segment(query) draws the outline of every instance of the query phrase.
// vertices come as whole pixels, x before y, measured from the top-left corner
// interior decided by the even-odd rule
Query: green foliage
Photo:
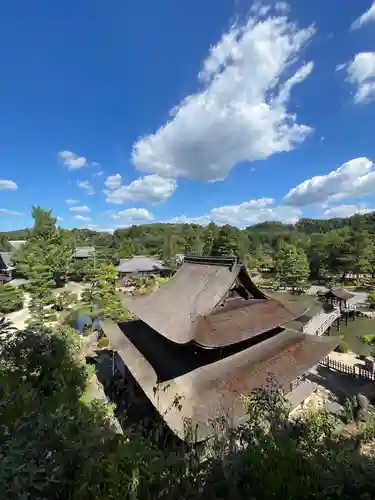
[[[97,265],[93,265],[87,277],[88,285],[82,295],[82,302],[88,306],[90,313],[93,317],[97,317],[111,319],[117,322],[126,320],[127,314],[123,308],[119,297],[116,292],[116,283],[117,273],[113,265],[102,264],[100,263]]]
[[[371,291],[373,292],[369,293],[368,298],[369,299],[367,299],[369,303],[371,308],[375,308],[375,291]]]
[[[30,282],[27,286],[27,290],[30,294],[31,297],[29,307],[30,316],[27,322],[28,327],[31,329],[38,329],[42,330],[46,328],[51,328],[51,323],[56,320],[56,315],[52,307],[54,303],[55,299],[52,291],[55,285],[53,278],[53,271],[50,267],[44,266],[35,262],[33,267],[30,267],[28,277]]]
[[[370,345],[374,344],[375,342],[375,334],[368,334],[361,337],[361,339],[366,343]]]
[[[303,250],[297,248],[293,245],[285,243],[281,245],[276,258],[276,263],[277,275],[280,283],[287,285],[287,286],[298,287],[305,285],[309,277],[309,266],[306,254]]]
[[[36,261],[50,265],[55,271],[54,277],[55,283],[59,286],[67,279],[67,275],[78,281],[86,279],[87,274],[86,261],[75,261],[72,257],[74,246],[96,246],[96,262],[117,264],[117,259],[140,255],[148,255],[158,257],[174,270],[178,268],[175,258],[175,254],[186,253],[221,256],[230,255],[238,257],[254,272],[274,274],[276,262],[280,256],[280,247],[291,245],[297,249],[297,253],[302,256],[306,253],[312,279],[326,283],[340,283],[347,273],[353,273],[357,282],[360,274],[368,274],[367,282],[375,275],[375,214],[355,216],[347,219],[315,220],[302,219],[295,226],[278,222],[267,222],[240,230],[229,225],[219,227],[212,223],[205,227],[194,224],[168,224],[158,223],[115,230],[114,234],[91,231],[87,229],[75,229],[71,231],[56,228],[55,221],[50,212],[34,207],[35,224],[32,229],[0,234],[0,244],[4,249],[9,250],[8,239],[26,238],[28,243],[21,253],[25,258],[18,259],[19,251],[14,254],[18,270],[27,275],[29,267]],[[42,256],[32,247],[42,240],[46,257]],[[59,255],[50,249],[48,242],[53,243],[52,248],[58,247]]]
[[[67,291],[63,291],[55,296],[54,299],[53,306],[56,310],[60,312],[64,310],[70,309],[72,307],[77,304],[78,300],[77,294]]]
[[[341,342],[336,348],[335,350],[340,353],[348,353],[349,351],[348,344],[345,342]]]
[[[109,341],[107,337],[103,337],[99,339],[97,343],[98,345],[98,347],[107,347],[109,345]]]
[[[50,273],[55,286],[61,286],[67,279],[69,268],[73,260],[74,250],[74,242],[61,230],[57,229],[55,225],[56,219],[52,217],[50,211],[44,211],[39,207],[33,207],[32,212],[34,220],[34,226],[25,245],[12,256],[12,258],[17,267],[17,269],[29,279],[33,280],[35,276],[35,269],[38,265],[45,273]]]
[[[19,310],[23,308],[24,300],[24,295],[21,289],[15,287],[9,284],[0,284],[0,313],[7,314]]]
[[[43,332],[13,332],[0,322],[0,453],[0,490],[5,498],[92,500],[126,499],[159,500],[197,499],[218,500],[266,500],[276,498],[292,500],[310,499],[351,500],[355,498],[375,498],[375,475],[373,463],[357,451],[356,443],[334,434],[334,421],[324,412],[308,414],[294,425],[285,421],[288,411],[285,400],[275,384],[256,391],[243,401],[247,409],[247,418],[236,431],[231,431],[225,418],[218,419],[215,426],[217,430],[210,443],[194,448],[165,442],[162,448],[156,447],[151,434],[144,437],[131,426],[124,426],[124,435],[116,434],[111,422],[111,409],[96,401],[91,401],[88,393],[90,373],[81,360],[79,341],[73,330],[66,328],[54,334]],[[375,437],[374,418],[360,429],[359,439],[365,442]]]

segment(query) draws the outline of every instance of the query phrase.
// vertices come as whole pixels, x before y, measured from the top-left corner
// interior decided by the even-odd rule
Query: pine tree
[[[120,300],[116,293],[116,282],[117,274],[113,265],[102,264],[100,263],[97,265],[93,265],[87,278],[88,286],[82,295],[82,301],[88,306],[90,315],[94,318],[112,319],[114,321],[118,322],[126,320],[127,315],[123,308]]]
[[[296,287],[305,285],[309,276],[310,270],[306,254],[302,249],[297,249],[294,245],[283,243],[280,247],[276,259],[276,264],[277,276],[281,283],[288,286]]]
[[[53,270],[49,267],[35,262],[29,273],[30,284],[29,284],[27,289],[29,292],[31,297],[29,307],[30,317],[27,323],[28,328],[39,330],[51,329],[51,323],[56,320],[56,314],[52,307],[54,301],[54,297],[52,291],[55,285],[53,278]]]

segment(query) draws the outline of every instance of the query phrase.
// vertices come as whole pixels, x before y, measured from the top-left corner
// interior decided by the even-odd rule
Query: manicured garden
[[[23,291],[9,284],[0,284],[0,313],[7,314],[12,312],[17,311],[23,308],[24,300],[24,296]]]

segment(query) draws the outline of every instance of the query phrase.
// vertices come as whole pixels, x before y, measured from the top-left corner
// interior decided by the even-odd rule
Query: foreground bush
[[[0,490],[5,499],[122,500],[126,499],[209,500],[327,499],[375,498],[374,463],[357,453],[355,444],[334,435],[332,421],[325,413],[310,414],[299,426],[285,427],[286,408],[282,396],[273,384],[266,390],[260,390],[245,400],[248,410],[248,419],[235,433],[231,433],[224,418],[217,421],[217,434],[205,451],[166,442],[163,448],[154,446],[151,435],[144,439],[136,428],[119,435],[112,429],[109,409],[101,403],[88,400],[86,393],[90,372],[81,360],[79,345],[76,334],[67,327],[55,334],[44,332],[12,332],[4,328],[0,343]],[[371,437],[375,434],[371,425],[367,434]]]
[[[6,314],[12,312],[22,309],[24,302],[24,295],[21,289],[18,288],[9,284],[0,284],[0,313]]]
[[[335,348],[336,352],[343,353],[347,353],[349,352],[349,348],[347,343],[346,342],[342,342]]]

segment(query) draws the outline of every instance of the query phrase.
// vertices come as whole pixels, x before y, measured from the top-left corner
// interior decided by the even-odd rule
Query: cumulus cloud
[[[169,222],[174,223],[194,223],[202,225],[206,225],[210,222],[214,222],[219,225],[228,224],[242,228],[248,226],[267,221],[281,221],[287,223],[295,223],[301,216],[301,210],[295,207],[281,206],[274,206],[274,200],[270,198],[259,198],[261,199],[250,200],[237,205],[230,205],[214,208],[207,214],[203,216],[189,218],[185,216],[176,217]]]
[[[350,217],[356,214],[365,214],[375,210],[368,208],[363,205],[347,205],[343,204],[345,205],[340,205],[331,207],[326,209],[323,213],[323,218],[343,218]]]
[[[57,154],[62,161],[64,165],[68,167],[68,169],[78,169],[83,167],[87,165],[87,160],[84,156],[80,156],[70,151],[61,151]]]
[[[14,181],[10,180],[0,180],[0,191],[1,189],[6,190],[4,189],[13,190],[17,190],[18,188],[17,184]]]
[[[15,216],[19,216],[23,214],[17,211],[1,208],[0,209],[0,213],[3,214]]]
[[[89,217],[87,216],[77,215],[76,215],[72,217],[76,219],[76,220],[85,221],[85,222],[88,221],[86,222],[93,220]]]
[[[82,206],[74,206],[70,208],[71,211],[78,212],[90,212],[90,208],[88,206],[84,205]]]
[[[142,208],[130,208],[118,212],[111,215],[111,219],[118,221],[117,227],[125,227],[129,226],[133,224],[139,224],[155,220],[153,214],[146,209]]]
[[[210,51],[198,76],[201,83],[201,90],[187,97],[170,112],[170,119],[153,134],[142,138],[133,145],[132,162],[137,170],[174,178],[180,176],[204,180],[223,179],[238,162],[265,159],[275,153],[290,151],[303,142],[312,129],[308,126],[297,122],[297,117],[289,108],[290,95],[294,86],[307,78],[313,69],[312,61],[298,66],[298,61],[307,42],[311,40],[315,29],[311,26],[302,30],[294,23],[288,21],[287,16],[277,14],[261,19],[255,15],[245,24],[233,26]]]
[[[69,205],[73,205],[81,202],[79,200],[71,199],[67,199],[66,198],[65,203]]]
[[[95,191],[93,187],[88,180],[84,180],[86,181],[77,181],[77,186],[82,189],[84,189],[87,193],[89,195],[94,195],[95,193]]]
[[[115,189],[121,186],[122,180],[122,178],[120,174],[118,172],[117,174],[109,176],[107,178],[104,183],[107,188],[110,189]]]
[[[120,204],[132,201],[145,201],[151,203],[158,203],[167,200],[174,192],[177,186],[176,180],[169,178],[164,178],[157,175],[148,175],[135,180],[127,185],[120,186],[106,192],[107,196],[107,203]],[[106,184],[108,188],[113,182],[115,176],[112,176],[107,179]],[[116,179],[121,185],[121,176],[120,179]],[[107,183],[108,179],[110,179],[110,183]]]
[[[356,104],[367,103],[375,98],[375,52],[363,52],[358,54],[354,57],[353,61],[346,65],[347,73],[347,80],[356,87],[356,91],[354,96],[354,100]]]
[[[374,1],[368,10],[362,14],[359,18],[354,21],[351,27],[352,29],[353,30],[361,28],[364,25],[371,22],[375,22],[375,1]]]
[[[330,172],[329,174],[321,176],[315,176],[305,181],[289,191],[284,198],[284,204],[294,206],[303,206],[350,198],[367,195],[375,192],[375,173],[373,161],[363,157],[348,161],[336,170]]]

